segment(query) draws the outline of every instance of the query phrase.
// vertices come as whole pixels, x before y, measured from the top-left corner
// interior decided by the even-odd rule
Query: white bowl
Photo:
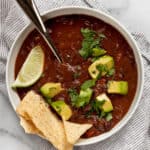
[[[134,97],[134,99],[128,111],[121,121],[113,128],[109,131],[105,133],[98,136],[86,139],[82,139],[77,142],[76,145],[86,145],[91,144],[102,141],[102,140],[106,139],[114,134],[120,130],[128,121],[131,117],[135,111],[137,107],[140,100],[143,88],[143,83],[144,77],[142,61],[141,57],[140,52],[134,40],[129,32],[116,20],[112,17],[108,15],[103,12],[89,8],[73,7],[63,7],[65,8],[60,8],[49,10],[51,11],[46,12],[42,15],[44,20],[59,16],[71,14],[82,14],[86,15],[93,16],[111,25],[119,31],[124,37],[125,38],[132,49],[135,57],[137,68],[138,73],[138,77],[136,93]],[[29,24],[21,31],[15,40],[13,44],[9,53],[6,69],[6,81],[9,98],[12,105],[15,110],[17,108],[15,107],[19,104],[20,100],[19,96],[17,94],[14,90],[12,90],[11,86],[15,79],[14,75],[15,61],[18,53],[23,42],[26,38],[27,36],[34,28],[33,24]]]

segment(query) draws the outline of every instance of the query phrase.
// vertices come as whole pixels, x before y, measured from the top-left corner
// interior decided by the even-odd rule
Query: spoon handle
[[[34,1],[35,0],[16,0],[20,6],[24,11],[29,18],[34,24],[43,37],[46,42],[59,62],[63,62],[62,61],[58,53],[56,48],[55,47],[53,43],[45,26],[38,10]]]

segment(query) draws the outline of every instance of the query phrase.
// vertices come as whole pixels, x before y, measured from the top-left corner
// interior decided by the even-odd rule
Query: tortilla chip
[[[20,124],[24,129],[26,133],[37,134],[39,132],[40,132],[30,120],[27,120],[22,117],[20,117]]]
[[[78,141],[81,136],[82,135],[89,129],[93,126],[90,124],[80,124],[67,121],[64,120],[63,123],[64,121],[65,134],[66,132],[67,139],[70,144],[74,144]]]
[[[63,125],[63,123],[58,119],[56,115],[52,113],[45,102],[42,97],[39,96],[39,95],[32,91],[31,91],[27,93],[27,94],[23,99],[17,108],[17,113],[27,121],[25,121],[21,122],[24,124],[25,131],[31,132],[36,134],[41,135],[46,139],[52,143],[58,150],[72,150],[73,146],[69,143],[68,143]]]
[[[24,129],[26,133],[31,134],[36,134],[43,138],[45,138],[43,134],[42,135],[41,131],[38,130],[35,126],[31,120],[26,120],[25,118],[21,117],[20,118],[20,124]]]

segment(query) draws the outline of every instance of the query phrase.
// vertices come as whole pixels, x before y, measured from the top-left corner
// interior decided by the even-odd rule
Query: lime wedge
[[[19,72],[15,81],[12,86],[13,88],[17,88],[28,87],[34,84],[41,76],[43,71],[44,63],[44,53],[41,47],[39,46],[37,46],[33,48],[26,59]]]

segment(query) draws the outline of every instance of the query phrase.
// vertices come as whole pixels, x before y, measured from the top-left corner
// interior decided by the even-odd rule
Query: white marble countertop
[[[144,33],[146,37],[150,40],[150,29],[149,31],[150,25],[150,19],[149,15],[150,11],[150,1],[148,0],[114,0],[116,1],[110,0],[102,0],[104,6],[106,6],[107,10],[109,10],[113,16],[119,20],[122,24],[126,26],[131,33],[135,32],[139,32]]]
[[[38,143],[43,140],[42,139],[36,136],[24,134],[24,132],[22,128],[21,128],[19,124],[19,120],[11,105],[10,104],[9,100],[3,97],[2,93],[0,96],[0,149],[3,150],[35,150],[42,149],[42,148],[44,144],[48,144],[48,142],[44,141],[43,141],[39,148]],[[150,16],[149,18],[150,10],[150,0],[100,0],[102,4],[106,7],[109,12],[123,24],[127,27],[130,32],[133,33],[139,32],[144,34],[146,38],[150,41]],[[43,148],[43,150],[47,150],[45,149]]]

